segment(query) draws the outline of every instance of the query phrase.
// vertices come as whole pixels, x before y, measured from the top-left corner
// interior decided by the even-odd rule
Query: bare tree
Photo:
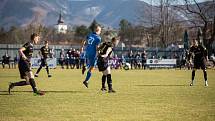
[[[185,0],[186,11],[188,14],[192,14],[194,18],[193,21],[192,19],[193,23],[195,23],[199,24],[202,29],[202,35],[203,43],[208,50],[210,55],[212,50],[211,46],[214,40],[214,36],[215,36],[213,32],[211,30],[211,34],[209,33],[208,33],[211,28],[212,30],[212,26],[210,29],[209,25],[212,25],[213,21],[213,18],[215,15],[211,15],[215,10],[215,5],[214,1],[212,2],[205,2],[204,5],[199,3],[195,0],[189,0],[191,1]],[[195,4],[191,4],[191,2],[193,3]]]

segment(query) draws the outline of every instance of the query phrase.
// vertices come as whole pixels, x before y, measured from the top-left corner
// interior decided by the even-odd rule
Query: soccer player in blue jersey
[[[93,32],[87,36],[85,44],[85,52],[86,50],[85,56],[86,58],[88,71],[85,79],[83,82],[83,83],[88,89],[88,86],[89,80],[92,74],[92,69],[93,71],[95,64],[96,66],[97,54],[97,50],[98,46],[101,42],[101,36],[100,38],[101,31],[101,27],[97,25],[97,27],[96,25],[94,30],[93,31],[95,32]]]

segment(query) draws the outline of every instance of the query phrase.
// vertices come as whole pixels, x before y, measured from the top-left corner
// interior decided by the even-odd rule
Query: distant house
[[[66,24],[64,22],[62,18],[62,16],[61,12],[60,12],[58,21],[56,25],[55,26],[56,31],[57,33],[61,33],[65,34],[67,32],[67,28],[68,28]]]

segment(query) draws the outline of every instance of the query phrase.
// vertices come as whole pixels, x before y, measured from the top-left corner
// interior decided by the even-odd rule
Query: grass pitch
[[[43,96],[33,96],[30,86],[20,87],[16,87],[12,90],[12,94],[8,95],[7,88],[8,90],[8,82],[13,82],[20,81],[18,69],[0,69],[0,121],[146,121],[144,120],[153,121],[214,121],[215,119],[215,70],[208,70],[208,75],[209,87],[204,87],[203,74],[199,69],[196,74],[196,79],[195,86],[191,87],[189,86],[191,75],[191,71],[185,70],[131,70],[127,71],[123,70],[112,70],[113,88],[118,92],[114,94],[104,93],[100,91],[101,85],[101,78],[102,74],[95,70],[90,81],[89,87],[88,89],[83,86],[82,82],[86,76],[81,75],[81,70],[54,69],[50,71],[53,76],[54,77],[48,78],[44,68],[40,73],[38,78],[36,78],[37,87],[47,93]]]

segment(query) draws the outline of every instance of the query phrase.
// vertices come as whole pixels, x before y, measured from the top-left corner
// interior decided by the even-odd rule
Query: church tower
[[[67,31],[67,26],[64,22],[62,18],[62,15],[60,11],[59,18],[56,25],[55,24],[55,28],[57,32],[57,33],[61,33],[65,34]]]

